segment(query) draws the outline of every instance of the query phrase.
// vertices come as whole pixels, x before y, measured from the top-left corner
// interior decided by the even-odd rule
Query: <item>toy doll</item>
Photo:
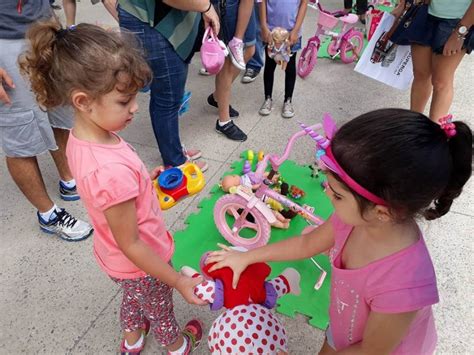
[[[286,29],[279,27],[275,27],[271,32],[271,41],[267,48],[269,57],[271,58],[281,66],[282,70],[286,70],[287,63],[288,63],[292,54],[291,51],[291,46],[289,40],[290,33]]]
[[[196,286],[194,292],[200,298],[210,303],[211,310],[217,310],[225,306],[226,310],[213,322],[208,335],[208,346],[211,354],[219,354],[223,353],[242,354],[256,353],[273,354],[280,352],[288,352],[288,340],[284,327],[270,309],[275,307],[278,298],[288,293],[298,295],[300,291],[300,275],[295,269],[287,268],[277,277],[268,281],[264,280],[269,276],[271,269],[267,264],[263,263],[251,264],[242,274],[236,289],[232,289],[232,269],[225,268],[211,272],[209,270],[213,264],[201,266],[205,280],[200,284]],[[190,267],[184,266],[180,271],[185,275],[192,277],[199,277],[199,273]],[[207,255],[205,254],[202,260],[202,265]]]

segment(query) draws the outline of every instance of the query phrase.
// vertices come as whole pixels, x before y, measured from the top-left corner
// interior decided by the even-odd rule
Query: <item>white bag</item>
[[[413,80],[413,73],[412,60],[410,46],[396,46],[390,55],[382,61],[378,63],[371,62],[371,57],[377,42],[383,33],[389,31],[395,19],[394,16],[386,12],[383,16],[381,21],[358,62],[354,70],[364,75],[388,85],[401,90],[405,90],[409,89]]]

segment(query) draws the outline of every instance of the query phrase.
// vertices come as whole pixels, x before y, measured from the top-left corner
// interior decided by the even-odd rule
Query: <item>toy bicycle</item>
[[[301,206],[271,188],[273,178],[278,172],[279,167],[288,157],[294,143],[297,139],[306,135],[314,136],[314,131],[319,130],[323,125],[316,124],[300,131],[291,136],[281,157],[275,154],[267,154],[257,166],[255,177],[260,184],[254,193],[246,187],[238,186],[233,194],[225,195],[216,202],[214,209],[214,220],[219,231],[225,239],[235,246],[240,246],[250,249],[266,245],[270,237],[271,225],[277,221],[274,213],[265,201],[272,199],[301,216],[312,224],[319,225],[323,223],[322,219],[313,213],[314,209],[307,206]],[[272,169],[265,175],[269,162]],[[244,234],[253,234],[248,239]]]
[[[176,205],[179,200],[187,196],[193,195],[201,191],[205,185],[205,181],[203,173],[197,165],[193,163],[186,163],[180,167],[176,167],[168,169],[162,172],[153,182],[159,200],[160,206],[164,211]]]
[[[320,36],[328,36],[332,38],[327,50],[332,59],[336,58],[339,54],[343,63],[351,63],[357,60],[363,48],[364,42],[364,36],[362,32],[352,28],[347,29],[349,25],[355,24],[358,20],[358,16],[354,14],[347,14],[343,11],[330,12],[323,9],[318,0],[313,0],[309,6],[319,10],[319,14],[316,32],[314,36],[309,39],[307,44],[303,50],[298,62],[298,75],[302,78],[307,77],[311,72],[316,64],[319,50],[321,43]],[[342,25],[340,33],[333,31],[338,25],[342,21]]]

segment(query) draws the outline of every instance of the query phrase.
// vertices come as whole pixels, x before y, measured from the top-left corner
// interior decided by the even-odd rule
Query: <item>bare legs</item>
[[[439,54],[433,54],[431,48],[418,45],[412,45],[412,51],[414,79],[411,89],[411,96],[410,109],[414,111],[423,113],[425,109],[429,99],[432,94],[429,116],[431,120],[436,121],[448,114],[452,103],[454,90],[454,75],[456,70],[465,54],[464,50],[457,54],[450,56],[446,56]]]
[[[218,103],[219,115],[219,120],[223,122],[230,120],[229,111],[230,100],[231,94],[231,90],[232,84],[241,71],[233,65],[229,57],[227,57],[225,61],[224,65],[222,69],[216,76],[214,97]],[[246,48],[244,52],[245,63],[252,57],[255,51],[255,46],[251,46]]]
[[[66,26],[70,26],[75,24],[76,10],[76,1],[74,0],[63,0],[63,6],[66,18]]]

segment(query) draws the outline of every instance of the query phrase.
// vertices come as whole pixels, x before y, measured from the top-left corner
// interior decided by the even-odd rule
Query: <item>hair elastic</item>
[[[445,133],[448,138],[448,139],[454,137],[457,133],[455,125],[452,121],[453,116],[450,114],[439,119],[439,123],[441,127]]]

